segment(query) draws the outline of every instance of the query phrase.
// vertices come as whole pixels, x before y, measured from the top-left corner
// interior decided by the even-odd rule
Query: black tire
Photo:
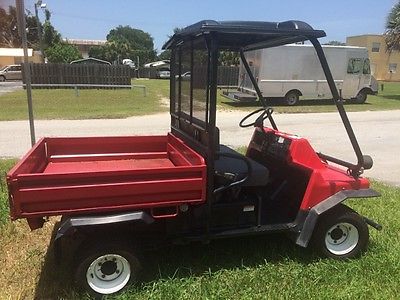
[[[77,266],[74,278],[77,286],[78,286],[95,298],[100,299],[105,295],[118,293],[131,284],[137,281],[141,268],[141,264],[138,257],[129,246],[119,243],[105,242],[104,244],[92,246],[79,255],[77,262]]]
[[[357,94],[356,98],[353,98],[354,103],[361,104],[365,103],[367,98],[367,94],[366,91],[362,90]]]
[[[295,91],[289,91],[285,96],[284,100],[285,102],[288,106],[293,106],[297,104],[298,104],[299,100],[299,92]]]
[[[367,225],[361,216],[348,207],[343,205],[340,205],[331,211],[321,215],[314,231],[312,243],[318,252],[323,256],[335,259],[349,259],[358,257],[366,250],[369,239],[369,231]]]
[[[0,82],[5,82],[6,80],[5,76],[2,76],[1,74],[0,78]]]

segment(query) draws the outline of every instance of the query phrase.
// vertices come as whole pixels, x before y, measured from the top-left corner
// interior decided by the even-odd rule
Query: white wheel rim
[[[117,292],[123,288],[128,282],[130,278],[131,274],[130,265],[128,261],[123,257],[119,255],[115,254],[108,254],[99,257],[94,260],[89,267],[86,274],[87,281],[89,286],[96,292],[102,294],[111,294]]]
[[[357,228],[353,225],[349,223],[338,223],[330,228],[327,232],[325,238],[325,244],[328,251],[335,255],[345,255],[349,253],[357,246],[359,239],[359,234]]]

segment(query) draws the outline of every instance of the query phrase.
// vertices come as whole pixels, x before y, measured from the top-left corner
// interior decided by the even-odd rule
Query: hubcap
[[[111,294],[116,292],[122,289],[128,282],[130,278],[131,274],[130,265],[128,261],[123,257],[119,255],[115,254],[108,254],[99,257],[94,260],[89,267],[86,274],[87,281],[90,287],[96,292],[102,294]]]
[[[297,96],[293,94],[290,94],[287,98],[287,103],[291,105],[295,104],[297,100]]]
[[[325,238],[325,243],[327,250],[333,254],[338,255],[345,255],[349,253],[357,246],[359,239],[359,234],[357,228],[353,225],[349,223],[338,223],[330,228],[327,232]]]

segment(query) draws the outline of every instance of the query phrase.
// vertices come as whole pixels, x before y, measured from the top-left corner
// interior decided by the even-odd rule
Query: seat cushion
[[[248,169],[246,163],[242,160],[224,156],[220,155],[218,159],[215,162],[215,170],[220,173],[227,173],[236,174],[238,180],[244,178],[247,174]],[[268,183],[269,175],[269,170],[264,166],[250,158],[246,157],[249,161],[252,168],[252,172],[250,176],[249,180],[244,183],[243,186],[263,186]],[[232,149],[224,145],[220,145],[220,152],[224,153],[235,154],[233,155],[243,156],[243,155]]]

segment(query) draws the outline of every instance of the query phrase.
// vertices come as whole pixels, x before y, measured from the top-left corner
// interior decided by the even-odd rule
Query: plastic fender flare
[[[154,218],[147,213],[142,211],[135,211],[137,212],[122,213],[106,215],[94,216],[83,216],[69,217],[62,220],[55,237],[53,241],[54,249],[54,253],[56,262],[60,262],[61,254],[61,241],[63,237],[70,236],[74,234],[78,228],[82,227],[99,226],[113,224],[118,224],[132,222],[141,222],[146,224],[150,224],[154,222]]]
[[[302,247],[307,247],[312,235],[319,216],[324,213],[332,209],[336,206],[344,201],[349,198],[362,198],[379,197],[380,193],[372,189],[362,189],[358,190],[346,190],[340,191],[324,200],[310,209],[306,217],[299,233],[296,239],[296,244]]]
[[[73,234],[74,230],[80,227],[94,226],[112,224],[117,224],[129,222],[142,222],[146,224],[150,224],[154,222],[154,219],[148,213],[141,211],[136,211],[138,212],[121,213],[109,215],[93,216],[85,216],[69,217],[61,221],[61,223],[57,231],[56,235],[54,239],[55,242],[64,236],[67,236]]]

